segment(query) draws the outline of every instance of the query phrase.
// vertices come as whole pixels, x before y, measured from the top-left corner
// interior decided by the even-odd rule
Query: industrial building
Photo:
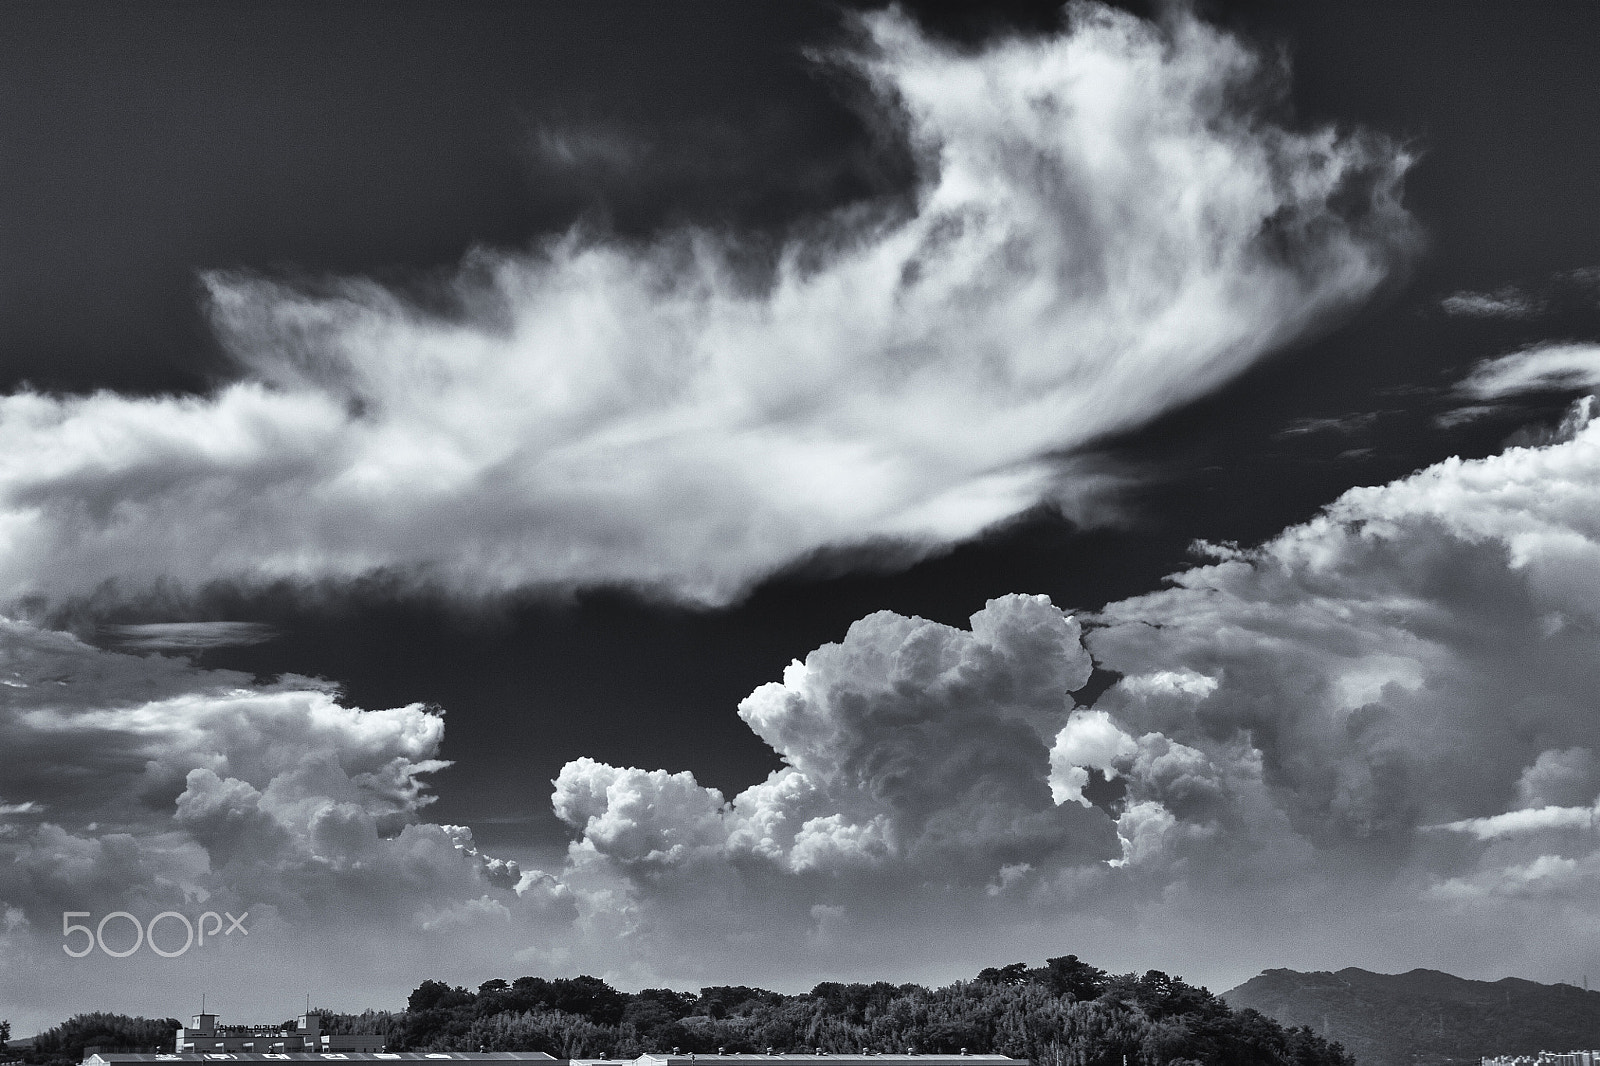
[[[193,1025],[178,1029],[175,1041],[175,1053],[270,1053],[279,1055],[298,1052],[376,1052],[384,1049],[384,1037],[372,1034],[321,1034],[319,1016],[313,1013],[301,1015],[291,1027],[244,1025],[219,1026],[215,1014],[203,1013],[193,1016]]]

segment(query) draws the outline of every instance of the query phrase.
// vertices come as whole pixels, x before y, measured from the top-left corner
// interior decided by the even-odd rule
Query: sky
[[[303,1006],[398,1009],[418,982],[593,974],[626,989],[741,983],[798,992],[824,980],[954,981],[986,967],[1071,953],[1114,971],[1158,968],[1223,991],[1266,968],[1410,970],[1576,982],[1600,965],[1600,716],[1600,199],[1600,81],[1592,73],[1595,3],[821,4],[286,3],[71,3],[0,8],[0,1015],[22,1035],[87,1009],[186,1017],[206,1001],[229,1022],[277,1021]]]

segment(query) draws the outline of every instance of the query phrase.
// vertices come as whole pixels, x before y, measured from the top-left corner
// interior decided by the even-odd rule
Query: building
[[[1027,1060],[998,1055],[976,1055],[963,1053],[955,1055],[931,1054],[880,1054],[863,1051],[859,1054],[824,1053],[820,1049],[814,1053],[709,1053],[705,1054],[651,1053],[628,1060],[572,1059],[572,1066],[698,1066],[1028,1066]]]
[[[652,1053],[630,1060],[558,1059],[541,1052],[395,1052],[341,1047],[333,1041],[382,1043],[378,1036],[335,1036],[320,1033],[316,1014],[298,1018],[293,1028],[252,1026],[218,1026],[214,1015],[196,1015],[193,1026],[180,1030],[176,1054],[102,1051],[84,1055],[83,1066],[243,1066],[337,1066],[381,1066],[445,1066],[451,1062],[467,1066],[1028,1066],[1027,1061],[999,1055],[880,1054],[863,1051],[859,1054],[794,1053]]]
[[[390,1063],[400,1066],[443,1066],[447,1063],[460,1063],[464,1066],[555,1066],[566,1063],[565,1058],[553,1058],[543,1052],[194,1052],[181,1055],[139,1055],[123,1052],[100,1052],[83,1056],[83,1066],[180,1066],[187,1063],[197,1066],[226,1066],[245,1063],[272,1064],[276,1066],[333,1066],[361,1063],[369,1066]]]
[[[384,1050],[384,1038],[378,1035],[326,1034],[320,1032],[320,1017],[315,1014],[301,1015],[291,1027],[238,1025],[218,1026],[217,1015],[203,1013],[194,1016],[192,1026],[178,1029],[175,1041],[176,1054],[225,1053],[375,1052]]]

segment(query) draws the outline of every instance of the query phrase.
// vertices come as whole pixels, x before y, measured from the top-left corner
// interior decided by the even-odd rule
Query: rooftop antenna
[[[203,991],[202,998],[202,1014],[206,1013],[205,997],[205,993]]]

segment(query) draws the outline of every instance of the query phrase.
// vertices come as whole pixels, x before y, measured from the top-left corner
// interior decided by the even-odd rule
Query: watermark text
[[[249,931],[244,924],[249,915],[248,910],[236,917],[229,912],[205,911],[194,923],[185,915],[175,911],[163,911],[143,923],[131,912],[119,910],[105,914],[93,928],[73,921],[78,918],[93,920],[92,912],[63,912],[63,951],[72,958],[84,958],[96,949],[113,958],[124,958],[132,955],[144,946],[163,958],[174,958],[184,955],[193,947],[204,947],[208,936],[214,940],[218,935],[231,936],[236,932],[248,937]],[[124,924],[132,927],[132,946],[108,947],[105,933],[109,923],[116,932]],[[80,935],[82,948],[74,948],[74,937]],[[162,944],[157,941],[157,927],[161,929]],[[114,937],[114,942],[125,942],[126,937]],[[183,940],[178,943],[180,929]]]

